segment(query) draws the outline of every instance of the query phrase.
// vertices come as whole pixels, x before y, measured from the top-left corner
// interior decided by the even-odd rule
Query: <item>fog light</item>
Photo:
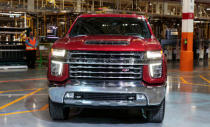
[[[142,101],[147,99],[146,98],[145,96],[141,94],[137,94],[136,96],[136,100],[138,101]]]
[[[63,63],[58,61],[51,61],[51,74],[54,76],[61,76],[63,71]]]
[[[65,95],[65,99],[73,99],[74,97],[74,93],[66,93]]]
[[[162,63],[158,63],[154,64],[150,64],[149,67],[150,76],[153,78],[161,78],[162,74]]]

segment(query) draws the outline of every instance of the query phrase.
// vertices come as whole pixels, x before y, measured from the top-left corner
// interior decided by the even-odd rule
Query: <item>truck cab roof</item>
[[[83,14],[78,17],[122,17],[131,18],[135,18],[146,19],[145,16],[141,15],[133,14]]]

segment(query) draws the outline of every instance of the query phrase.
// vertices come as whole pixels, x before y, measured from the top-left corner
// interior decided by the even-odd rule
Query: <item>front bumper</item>
[[[84,80],[70,80],[62,87],[50,87],[49,90],[49,96],[52,101],[58,103],[77,106],[110,106],[115,107],[120,106],[127,107],[148,106],[156,106],[160,105],[164,98],[165,97],[166,85],[164,84],[160,86],[144,86],[142,82],[140,81],[110,81]],[[136,94],[144,95],[145,99],[139,100],[135,100],[131,101],[127,100],[95,100],[75,99],[66,99],[65,97],[66,93],[76,93],[74,92],[87,93],[92,93],[123,94]]]

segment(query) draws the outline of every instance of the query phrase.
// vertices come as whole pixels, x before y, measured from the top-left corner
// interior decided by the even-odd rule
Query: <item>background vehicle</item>
[[[78,17],[65,37],[56,41],[52,47],[52,51],[49,58],[48,79],[50,83],[49,94],[49,108],[51,117],[56,120],[61,119],[65,119],[68,117],[69,107],[73,106],[84,107],[118,107],[116,108],[124,107],[128,108],[137,107],[143,111],[150,122],[162,122],[165,110],[166,63],[160,44],[154,36],[148,22],[144,16],[121,14],[86,14]]]

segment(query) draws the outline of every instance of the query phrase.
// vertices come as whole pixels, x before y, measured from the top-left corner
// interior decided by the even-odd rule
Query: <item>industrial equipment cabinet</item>
[[[22,38],[21,36],[29,33],[29,29],[27,28],[9,27],[0,27],[0,70],[11,69],[27,69],[27,67],[25,59],[25,44],[24,40],[20,39]]]

